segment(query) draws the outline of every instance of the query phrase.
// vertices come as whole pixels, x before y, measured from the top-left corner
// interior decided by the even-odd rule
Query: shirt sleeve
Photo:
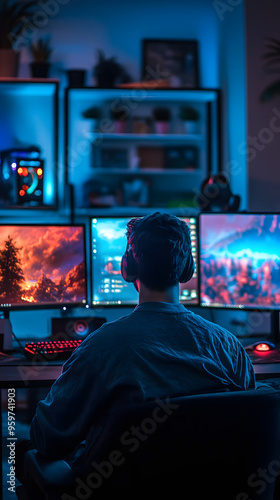
[[[243,373],[242,377],[244,377],[244,388],[245,390],[254,389],[256,388],[256,384],[254,371],[252,363],[248,355],[244,349],[243,346],[241,351],[242,353],[241,355],[243,359],[241,363],[241,370]]]
[[[94,371],[94,362],[89,362],[82,349],[78,348],[64,365],[62,373],[58,379],[56,380],[46,398],[38,403],[35,415],[31,423],[30,436],[33,444],[40,453],[48,458],[61,458],[71,451],[84,439],[89,429],[93,424],[99,409],[103,404],[106,397],[106,392],[101,385],[100,379]]]
[[[234,377],[241,390],[247,390],[256,388],[255,376],[253,366],[251,361],[249,357],[244,348],[238,339],[232,337],[231,345],[231,349],[235,351],[235,352],[232,358],[232,366],[234,374]]]

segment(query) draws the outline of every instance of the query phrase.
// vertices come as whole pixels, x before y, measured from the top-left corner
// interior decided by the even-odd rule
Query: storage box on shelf
[[[0,126],[0,151],[1,169],[0,210],[4,210],[7,217],[7,210],[11,209],[11,214],[28,217],[26,209],[58,209],[58,191],[57,184],[59,172],[58,171],[58,93],[59,81],[55,79],[34,79],[0,78],[0,105],[1,109]]]
[[[66,181],[74,187],[74,206],[76,211],[87,207],[103,208],[115,206],[148,206],[169,207],[177,205],[195,205],[195,200],[202,181],[209,173],[219,171],[221,155],[220,120],[220,91],[216,89],[189,90],[183,89],[157,89],[153,90],[133,89],[103,89],[88,87],[84,88],[67,88],[65,96],[65,143]]]

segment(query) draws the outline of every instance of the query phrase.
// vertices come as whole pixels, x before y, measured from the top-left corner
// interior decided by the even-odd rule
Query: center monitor
[[[202,307],[231,308],[238,308],[262,310],[275,310],[280,308],[280,214],[218,213],[205,213],[200,215],[199,225],[200,229],[200,294]]]
[[[91,223],[92,287],[92,305],[125,306],[134,306],[138,304],[138,294],[135,289],[133,284],[125,282],[121,275],[121,263],[122,257],[126,249],[127,242],[126,233],[127,224],[132,217],[96,217],[91,219]],[[198,288],[197,272],[195,271],[194,275],[190,281],[180,285],[180,302],[183,304],[194,305],[198,305]],[[197,267],[197,221],[196,217],[179,217],[189,225],[192,243],[192,252]]]

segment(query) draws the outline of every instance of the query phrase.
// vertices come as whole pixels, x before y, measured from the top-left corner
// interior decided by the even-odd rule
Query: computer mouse
[[[267,341],[263,342],[257,342],[251,345],[246,347],[246,350],[251,351],[256,351],[259,353],[263,353],[271,351],[275,349],[276,349],[276,347],[274,343]]]

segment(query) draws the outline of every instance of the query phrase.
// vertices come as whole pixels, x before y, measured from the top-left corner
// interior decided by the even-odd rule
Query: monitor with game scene
[[[31,308],[53,308],[67,306],[84,306],[87,301],[86,266],[85,259],[85,231],[83,225],[26,224],[0,224],[0,311]]]
[[[121,261],[127,245],[126,233],[127,223],[134,216],[128,217],[118,217],[96,217],[91,219],[91,246],[92,306],[135,306],[138,302],[138,294],[132,283],[128,283],[123,280],[121,273]],[[180,303],[188,305],[198,305],[198,288],[197,269],[190,281],[186,283],[180,284]],[[189,225],[192,243],[192,253],[197,267],[197,221],[196,217],[191,216],[189,217],[180,217]]]
[[[279,310],[280,306],[280,214],[234,213],[201,213],[199,219],[199,233],[200,249],[199,254],[200,276],[200,302],[202,307],[251,309],[258,310]]]

